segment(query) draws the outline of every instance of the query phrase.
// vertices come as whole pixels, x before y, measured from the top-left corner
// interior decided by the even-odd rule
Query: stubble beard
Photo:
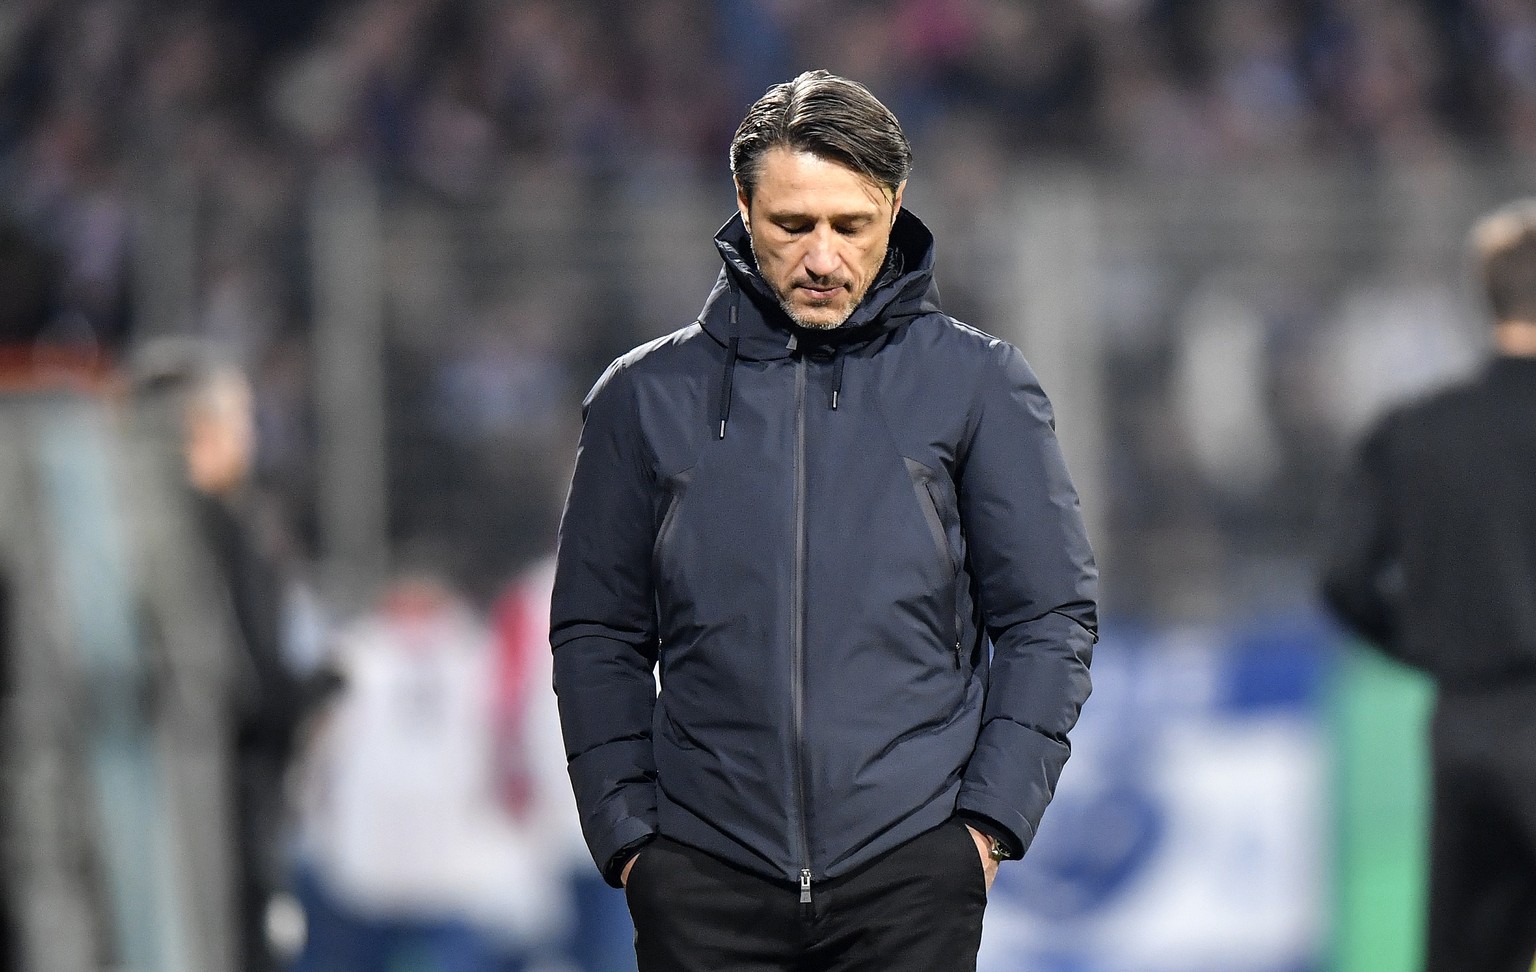
[[[763,273],[762,278],[769,286],[782,309],[794,324],[804,328],[819,330],[830,330],[838,328],[847,321],[864,297],[863,291],[849,301],[847,310],[833,320],[809,320],[802,316],[793,305],[787,294],[774,284]],[[749,232],[748,244],[753,254],[754,263],[761,267]]]
[[[851,316],[852,310],[842,314],[835,319],[827,320],[810,320],[800,315],[783,294],[777,294],[781,307],[793,322],[799,326],[806,328],[820,330],[829,330],[838,328]]]
[[[794,324],[805,328],[819,330],[830,330],[839,328],[847,321],[862,302],[868,290],[867,286],[856,294],[851,294],[846,309],[832,319],[808,319],[801,314],[792,303],[788,295],[770,282],[771,288],[781,307]]]

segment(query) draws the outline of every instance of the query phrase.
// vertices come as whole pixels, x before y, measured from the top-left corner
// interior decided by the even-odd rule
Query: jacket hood
[[[934,238],[919,218],[902,208],[893,224],[886,264],[864,298],[843,325],[831,330],[801,327],[790,320],[757,267],[743,220],[738,212],[716,233],[715,241],[724,265],[698,319],[706,332],[723,346],[736,337],[736,354],[752,361],[788,357],[796,346],[817,344],[828,348],[862,345],[918,316],[939,311],[937,288],[933,280]]]

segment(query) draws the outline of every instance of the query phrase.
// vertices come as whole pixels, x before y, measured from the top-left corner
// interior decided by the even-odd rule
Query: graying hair
[[[750,203],[760,174],[761,159],[770,149],[783,147],[840,163],[893,193],[909,176],[912,166],[911,146],[894,114],[861,84],[820,70],[805,72],[790,81],[772,86],[747,112],[734,137],[730,149],[731,172]]]

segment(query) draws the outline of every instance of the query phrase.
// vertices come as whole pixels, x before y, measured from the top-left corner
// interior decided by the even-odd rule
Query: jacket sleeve
[[[604,878],[617,887],[618,872],[629,852],[656,832],[655,768],[651,740],[657,634],[650,564],[654,537],[651,466],[638,425],[629,375],[617,361],[596,385],[583,406],[584,422],[572,483],[560,525],[551,614],[554,683],[570,775],[586,842]]]
[[[1339,620],[1359,636],[1399,656],[1397,608],[1390,589],[1398,572],[1398,542],[1392,526],[1392,481],[1389,453],[1390,424],[1384,422],[1362,441],[1337,500],[1330,525],[1322,579],[1322,599]]]
[[[993,645],[981,731],[962,783],[956,811],[995,822],[1013,838],[1011,851],[1021,855],[1030,844],[1070,752],[1068,736],[1091,689],[1089,666],[1097,635],[1097,572],[1074,489],[1055,435],[1051,407],[1031,369],[1017,348],[998,342],[999,362],[989,362],[980,380],[976,416],[960,466],[958,482],[961,515],[984,622]]]

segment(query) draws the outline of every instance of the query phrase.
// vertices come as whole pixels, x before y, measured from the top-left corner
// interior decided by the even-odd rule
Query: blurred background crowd
[[[1078,167],[1147,183],[1138,202],[1226,174],[1268,171],[1295,183],[1321,166],[1358,208],[1341,216],[1364,251],[1383,213],[1362,207],[1355,189],[1381,186],[1395,171],[1454,181],[1448,170],[1528,159],[1536,149],[1536,12],[1508,0],[1242,0],[1230,2],[934,0],[822,4],[784,0],[658,0],[646,3],[438,0],[180,3],[151,0],[16,0],[0,18],[0,172],[10,224],[57,254],[61,295],[55,323],[119,356],[150,334],[193,333],[222,342],[255,377],[261,428],[260,470],[314,540],[314,334],[319,306],[315,213],[338,166],[360,173],[385,216],[380,270],[388,377],[391,536],[450,535],[476,578],[504,573],[542,550],[550,533],[551,485],[508,457],[544,433],[566,442],[571,403],[610,356],[691,316],[710,255],[679,210],[704,208],[695,230],[729,213],[725,147],[743,108],[770,84],[808,64],[824,64],[866,82],[898,111],[916,145],[922,198],[954,227],[945,269],[959,316],[996,327],[987,297],[1005,260],[968,230],[1033,171]],[[1306,307],[1313,294],[1281,298],[1292,316],[1350,311]],[[1272,200],[1234,199],[1226,222],[1268,215],[1244,210]],[[1154,299],[1114,280],[1121,302]],[[1300,200],[1288,222],[1321,219]],[[666,273],[671,260],[693,272],[680,282]]]
[[[228,774],[281,796],[274,807],[231,786],[242,840],[260,842],[265,878],[260,930],[276,961],[312,971],[611,967],[626,946],[622,900],[595,887],[565,809],[558,743],[550,733],[540,596],[586,389],[615,354],[692,321],[716,270],[709,234],[732,212],[726,146],[743,110],[769,85],[816,66],[862,80],[903,119],[917,158],[908,204],[936,229],[946,310],[1023,346],[1053,397],[1105,573],[1105,725],[1166,725],[1162,757],[1242,804],[1250,784],[1301,810],[1258,821],[1239,806],[1230,866],[1294,894],[1192,925],[1163,948],[1116,945],[1160,924],[1152,900],[1237,904],[1172,835],[1188,823],[1154,779],[1132,793],[1114,778],[1147,754],[1093,728],[1090,702],[1079,784],[1124,840],[1044,863],[989,918],[989,935],[1040,968],[1182,972],[1348,968],[1351,947],[1395,969],[1354,921],[1405,883],[1350,840],[1353,798],[1404,799],[1380,808],[1413,835],[1412,782],[1363,789],[1339,767],[1386,767],[1375,730],[1413,707],[1313,622],[1313,556],[1331,481],[1352,438],[1385,404],[1462,372],[1481,354],[1483,309],[1467,283],[1462,238],[1474,215],[1536,184],[1536,9],[1521,0],[1036,0],[8,0],[0,14],[0,380],[18,449],[78,505],[91,499],[60,484],[180,436],[209,371],[241,377],[251,460],[226,498],[237,527],[182,509],[213,553],[239,655],[267,694],[229,719]],[[1196,768],[1178,746],[1188,728],[1251,728],[1275,775],[1221,785],[1250,752]],[[97,902],[120,968],[213,971],[147,932],[133,965],[130,909]],[[75,890],[111,898],[99,873],[143,865],[98,849]],[[123,542],[124,603],[137,602],[144,565]],[[105,730],[84,719],[56,747],[76,756]],[[82,770],[82,800],[119,792]],[[117,525],[79,540],[89,562]],[[7,576],[1,618],[26,588]],[[34,496],[24,508],[83,522]],[[14,555],[8,574],[52,567]],[[1161,879],[1196,897],[1156,895]],[[136,491],[159,476],[127,469]]]

